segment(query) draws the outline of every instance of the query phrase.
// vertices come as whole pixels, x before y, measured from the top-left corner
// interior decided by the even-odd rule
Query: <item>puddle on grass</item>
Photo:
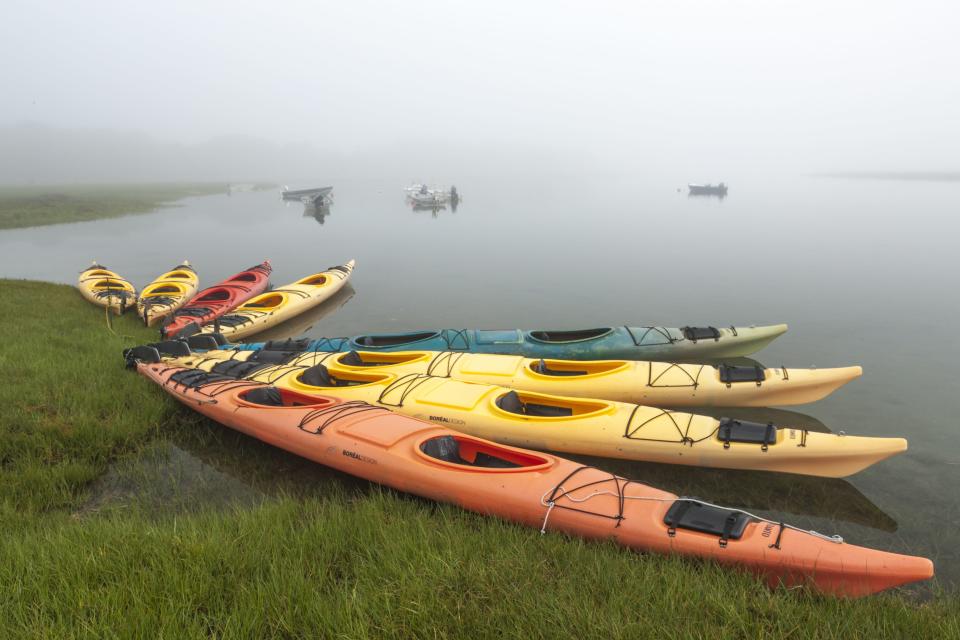
[[[113,465],[91,488],[91,496],[75,515],[84,516],[108,510],[137,508],[149,513],[180,513],[206,509],[256,505],[267,496],[248,484],[207,464],[197,457],[169,442],[159,442],[151,445],[136,457],[123,460]]]
[[[120,460],[91,486],[89,500],[74,514],[79,517],[117,509],[139,509],[146,513],[161,515],[255,506],[265,501],[285,496],[301,498],[335,495],[359,495],[369,490],[370,483],[317,464],[216,424],[184,409],[179,429],[167,439],[152,443],[136,456]]]

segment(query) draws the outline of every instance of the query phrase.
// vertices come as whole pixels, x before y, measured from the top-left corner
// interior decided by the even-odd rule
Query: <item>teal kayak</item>
[[[499,330],[447,329],[385,334],[367,334],[350,337],[326,338],[303,338],[231,345],[236,350],[306,351],[338,352],[345,351],[389,351],[424,350],[519,355],[531,358],[582,360],[682,360],[738,357],[755,353],[788,330],[786,324],[754,327],[684,327],[680,328],[623,326],[577,330]]]

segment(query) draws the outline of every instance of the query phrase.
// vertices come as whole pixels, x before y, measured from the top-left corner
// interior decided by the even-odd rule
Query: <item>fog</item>
[[[710,2],[632,3],[511,2],[317,3],[166,2],[149,4],[121,2],[42,3],[6,0],[0,30],[0,182],[180,179],[277,179],[351,168],[384,170],[412,177],[473,166],[511,169],[534,165],[566,171],[669,171],[702,180],[754,172],[942,171],[958,169],[960,86],[955,76],[960,44],[955,35],[960,9],[956,3]]]

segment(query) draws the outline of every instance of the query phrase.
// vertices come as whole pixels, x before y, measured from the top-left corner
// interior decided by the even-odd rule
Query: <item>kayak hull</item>
[[[533,358],[581,360],[606,360],[611,359],[676,361],[739,357],[757,352],[788,330],[787,324],[758,327],[720,328],[610,327],[597,329],[556,331],[542,330],[491,330],[457,329],[430,330],[392,334],[372,334],[343,338],[322,338],[310,341],[302,350],[321,351],[381,351],[385,352],[417,350],[446,351],[516,355]],[[263,349],[267,343],[251,343],[238,348],[249,349]]]
[[[269,352],[211,351],[204,354],[168,360],[172,365],[194,367],[221,375],[263,382],[309,395],[326,395],[385,407],[402,414],[448,426],[479,437],[526,448],[680,465],[783,472],[826,477],[846,477],[907,449],[906,439],[863,437],[814,432],[785,425],[767,425],[692,414],[622,402],[551,395],[414,373],[401,375],[338,365],[339,353],[303,353],[277,362]]]
[[[191,298],[195,295],[199,287],[199,279],[196,273],[187,260],[159,276],[142,290],[137,300],[137,313],[147,326],[152,327],[159,323],[168,316],[179,309]]]
[[[345,264],[329,268],[328,270],[307,276],[287,285],[253,297],[229,313],[220,317],[216,328],[208,324],[201,330],[203,334],[219,333],[228,340],[240,340],[278,325],[312,309],[332,297],[346,285],[355,266],[355,261],[351,260]]]
[[[82,296],[91,303],[104,308],[117,315],[121,315],[134,306],[137,298],[135,286],[118,274],[94,262],[89,268],[81,272],[78,278],[78,288]]]
[[[694,528],[682,518],[684,510],[709,508],[697,500],[687,499],[555,456],[489,443],[441,426],[398,415],[358,402],[344,402],[328,396],[311,397],[256,384],[246,384],[164,364],[138,364],[138,370],[181,402],[216,421],[265,442],[343,472],[410,493],[534,527],[594,539],[609,539],[635,550],[702,558],[747,569],[773,585],[806,585],[823,592],[843,596],[862,596],[906,583],[928,579],[934,574],[930,560],[860,547],[760,519],[738,511],[719,508],[720,513],[738,524],[736,532]]]
[[[269,285],[269,277],[272,269],[269,260],[234,275],[220,283],[205,289],[191,299],[181,308],[169,314],[160,330],[161,337],[170,338],[198,332],[201,327],[215,321],[241,304],[265,291]]]
[[[860,366],[828,369],[800,369],[695,365],[628,360],[582,361],[524,358],[520,356],[424,351],[380,353],[360,351],[333,356],[332,361],[336,366],[357,371],[381,371],[398,375],[425,374],[483,384],[489,384],[549,394],[594,398],[664,407],[710,407],[733,406],[764,407],[804,404],[819,400],[863,374]]]

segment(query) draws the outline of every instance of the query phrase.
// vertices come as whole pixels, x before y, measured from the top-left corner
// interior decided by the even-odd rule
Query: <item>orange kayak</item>
[[[137,369],[183,403],[218,422],[270,444],[341,471],[406,492],[540,528],[595,539],[611,539],[636,550],[706,558],[752,571],[772,585],[808,585],[822,592],[846,596],[862,596],[907,583],[932,578],[931,560],[860,547],[739,511],[676,495],[552,455],[496,444],[357,401],[344,401],[321,395],[308,394],[195,369],[140,362]]]

